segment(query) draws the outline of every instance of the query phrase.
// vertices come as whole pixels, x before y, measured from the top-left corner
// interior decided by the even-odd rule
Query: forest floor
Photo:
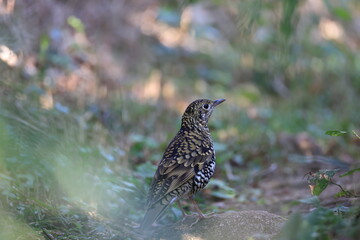
[[[151,0],[127,1],[109,1],[106,5],[99,1],[74,1],[38,0],[30,5],[24,1],[0,1],[0,239],[53,240],[108,239],[130,239],[143,216],[146,194],[157,165],[167,144],[178,130],[181,115],[189,102],[198,98],[228,99],[213,115],[209,123],[217,154],[217,166],[215,176],[204,190],[195,196],[204,213],[249,210],[263,210],[288,218],[283,238],[321,240],[338,239],[355,240],[359,236],[360,152],[359,126],[360,118],[356,105],[359,101],[359,78],[358,29],[356,8],[327,4],[328,12],[318,12],[312,1],[271,1],[259,6],[260,1],[237,1],[239,5],[231,7],[236,1],[213,4],[191,1],[180,5]],[[181,211],[174,205],[168,209],[158,226],[181,220]],[[337,30],[337,39],[330,38],[326,26]],[[194,208],[184,199],[185,208],[191,212]],[[325,131],[340,129],[329,137]],[[350,170],[354,170],[346,176],[340,176]],[[284,8],[284,16],[277,12]]]

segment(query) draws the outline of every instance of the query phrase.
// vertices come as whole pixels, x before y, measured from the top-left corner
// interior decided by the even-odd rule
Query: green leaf
[[[78,32],[84,32],[84,26],[81,20],[78,18],[74,16],[70,16],[67,20],[67,23],[72,27]]]
[[[359,172],[360,170],[360,168],[355,168],[357,169],[353,169],[339,176],[342,177],[346,176],[351,175],[356,172]]]
[[[295,28],[294,24],[294,20],[296,16],[297,12],[296,11],[300,1],[296,0],[283,0],[283,12],[281,21],[280,25],[280,29],[283,35],[288,38],[293,32]]]
[[[147,178],[151,178],[153,177],[156,170],[156,166],[152,165],[150,162],[146,162],[136,167],[136,172],[140,174],[142,177]]]
[[[349,192],[342,190],[333,196],[336,198],[343,197],[349,197]]]
[[[222,199],[231,199],[235,197],[236,195],[237,194],[232,191],[212,191],[211,194],[212,196]]]
[[[159,12],[158,13],[157,20],[160,20],[158,21],[163,22],[171,26],[173,26],[178,27],[180,23],[181,17],[178,11],[174,9],[164,8],[160,8]]]
[[[335,169],[331,170],[319,170],[319,173],[325,174],[326,178],[328,179],[333,177],[340,169]]]
[[[339,18],[345,21],[350,21],[352,18],[350,11],[349,11],[346,9],[342,7],[336,7],[332,9],[333,14],[337,16]]]
[[[345,134],[349,132],[346,131],[332,130],[330,131],[326,131],[325,134],[332,136],[340,136]]]
[[[0,173],[0,177],[1,181],[4,181],[4,179],[8,181],[10,181],[15,180],[13,178],[7,175]]]
[[[335,169],[333,170],[319,170],[318,172],[314,173],[310,173],[307,180],[308,180],[309,185],[312,195],[317,196],[319,196],[326,188],[331,181],[331,179],[339,169]]]
[[[40,44],[39,48],[40,47],[39,54],[39,58],[42,62],[45,58],[47,50],[48,51],[50,44],[50,40],[48,36],[46,35],[42,35],[40,38],[40,43],[38,44]]]
[[[210,188],[214,188],[211,192],[210,194],[215,197],[223,199],[231,199],[235,197],[236,196],[236,192],[235,189],[232,188],[227,185],[224,181],[217,179],[212,179],[212,181],[210,181],[208,185]]]
[[[296,202],[298,203],[311,204],[312,204],[316,205],[320,203],[319,198],[316,196],[311,197],[302,199],[300,199],[293,202],[297,203]]]
[[[325,178],[321,178],[321,179],[319,178],[316,182],[312,191],[312,193],[314,196],[318,196],[325,190],[329,183],[329,181]]]
[[[43,53],[48,50],[50,44],[50,40],[48,36],[46,35],[42,35],[40,39],[40,53]]]
[[[218,154],[218,152],[226,151],[227,150],[227,146],[228,145],[224,144],[218,142],[214,142],[214,146],[215,150]]]

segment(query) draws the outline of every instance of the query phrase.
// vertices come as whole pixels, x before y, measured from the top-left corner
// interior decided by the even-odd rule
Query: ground
[[[144,215],[146,196],[153,174],[165,148],[179,128],[181,115],[190,102],[198,98],[227,99],[213,114],[209,122],[217,157],[216,173],[206,189],[195,196],[205,213],[229,214],[247,211],[265,211],[288,219],[280,231],[283,239],[356,239],[359,232],[359,132],[360,116],[357,110],[360,95],[359,34],[359,4],[355,1],[289,1],[269,2],[248,0],[244,1],[203,2],[195,0],[170,3],[153,0],[99,2],[95,0],[80,1],[39,0],[29,5],[26,1],[0,1],[0,183],[0,239],[120,239],[136,237],[136,228]],[[169,224],[180,225],[181,212],[174,204],[157,224],[158,229]],[[192,212],[193,206],[184,200],[187,211]]]

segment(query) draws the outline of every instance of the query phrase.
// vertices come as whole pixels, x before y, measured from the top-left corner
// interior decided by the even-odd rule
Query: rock
[[[236,239],[237,240],[246,239],[257,240],[263,240],[274,239],[279,232],[286,219],[280,216],[264,211],[229,211],[224,213],[216,214],[212,216],[201,220],[194,224],[192,223],[196,222],[196,217],[187,217],[184,221],[180,221],[170,226],[159,229],[151,235],[153,236],[148,239],[185,240],[209,240],[213,239],[230,240]]]

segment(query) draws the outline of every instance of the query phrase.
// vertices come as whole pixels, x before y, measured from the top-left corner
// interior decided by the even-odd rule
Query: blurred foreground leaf
[[[355,236],[358,236],[359,227],[354,224],[354,222],[348,221],[344,221],[343,217],[338,214],[338,211],[332,210],[334,209],[318,208],[310,213],[303,216],[298,213],[293,214],[284,226],[279,237],[277,239],[286,240],[290,239],[294,240],[311,239],[322,239],[326,240],[335,239],[359,239]]]
[[[0,239],[4,239],[10,240],[21,239],[34,240],[43,239],[41,235],[42,234],[40,234],[25,223],[20,220],[19,220],[11,214],[4,211],[0,211]]]
[[[136,167],[136,173],[137,173],[141,176],[145,178],[153,178],[155,172],[157,167],[149,162],[146,162]]]

